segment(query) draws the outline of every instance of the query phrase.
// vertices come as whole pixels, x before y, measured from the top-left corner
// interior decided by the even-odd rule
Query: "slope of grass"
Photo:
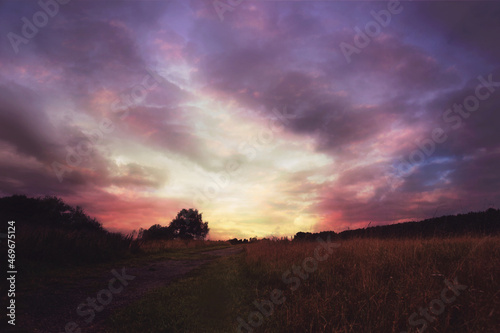
[[[114,260],[125,257],[131,253],[131,249],[133,242],[132,237],[100,230],[81,230],[58,227],[42,226],[23,225],[17,227],[16,242],[18,245],[18,255],[25,261],[30,261],[52,263],[62,265],[70,265],[101,262],[110,260]]]
[[[99,230],[76,230],[43,226],[23,225],[16,228],[16,252],[19,260],[23,262],[23,269],[26,274],[39,274],[46,270],[51,270],[63,268],[74,268],[80,266],[88,267],[111,262],[131,262],[147,260],[176,259],[193,259],[200,256],[201,252],[229,247],[230,243],[219,241],[189,240],[163,240],[145,241],[141,239],[135,239],[130,235],[125,235]],[[2,248],[6,249],[6,242],[2,242]]]
[[[293,292],[291,282],[282,280],[283,272],[291,271],[288,277],[297,277],[299,273],[293,273],[293,267],[301,266],[305,258],[314,257],[318,242],[261,241],[247,246],[245,255],[221,260],[181,281],[148,296],[113,316],[111,332],[320,332],[417,332],[417,328],[430,332],[499,332],[500,298],[500,237],[461,237],[452,239],[400,240],[355,239],[341,242],[325,261],[317,262],[317,268],[311,271],[306,278],[300,278],[300,283]],[[273,289],[282,290],[286,299],[283,304],[274,304],[272,313],[264,313],[260,324],[254,300],[260,303],[270,300]],[[428,320],[418,312],[439,300],[444,289],[448,298],[456,297]],[[465,286],[458,296],[448,289],[444,279],[452,281],[456,278],[459,284]],[[249,323],[252,319],[254,326],[238,329],[237,317]],[[409,320],[413,313],[417,313],[413,319],[421,321],[411,326]]]
[[[157,241],[144,241],[131,238],[120,234],[89,230],[71,230],[41,226],[28,225],[17,228],[16,238],[17,262],[22,264],[19,269],[19,290],[28,294],[38,289],[71,281],[76,284],[81,278],[99,277],[116,267],[131,267],[144,265],[151,262],[163,260],[191,260],[208,258],[207,251],[225,248],[231,246],[226,242],[204,241],[200,240],[184,241],[179,240]],[[0,248],[6,253],[7,242],[2,242]]]

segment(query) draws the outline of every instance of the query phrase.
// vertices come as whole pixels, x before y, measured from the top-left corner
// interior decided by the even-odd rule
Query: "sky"
[[[57,196],[73,205],[79,205],[111,231],[129,232],[158,223],[166,226],[182,208],[197,208],[211,227],[210,239],[289,236],[301,231],[344,230],[481,210],[500,205],[500,42],[500,2],[485,2],[287,1],[209,0],[177,1],[127,1],[29,0],[0,2],[0,195]]]

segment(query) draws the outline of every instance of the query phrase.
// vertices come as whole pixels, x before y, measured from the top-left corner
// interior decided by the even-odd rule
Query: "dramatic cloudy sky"
[[[167,224],[181,208],[197,207],[211,226],[211,239],[292,234],[298,231],[340,230],[395,222],[496,207],[500,204],[500,82],[500,2],[404,2],[389,8],[394,12],[388,17],[388,2],[288,1],[220,1],[215,9],[212,0],[174,1],[73,1],[55,6],[53,0],[45,0],[48,16],[37,1],[1,1],[0,7],[0,194],[55,195],[72,204],[81,206],[111,230],[129,231],[157,223]],[[371,11],[382,12],[377,23]]]

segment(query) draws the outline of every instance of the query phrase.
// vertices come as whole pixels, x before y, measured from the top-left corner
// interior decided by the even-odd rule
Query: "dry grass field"
[[[275,305],[275,310],[260,332],[417,332],[417,328],[422,332],[499,332],[500,288],[500,237],[475,238],[469,237],[444,239],[438,238],[422,240],[396,240],[358,239],[342,241],[323,262],[318,261],[316,270],[313,259],[304,261],[307,257],[312,258],[319,243],[303,242],[264,242],[248,245],[245,260],[248,269],[258,281],[257,298],[268,299],[273,289],[283,290],[286,298],[283,304]],[[293,273],[293,267],[302,266],[304,262],[304,267]]]
[[[112,316],[109,332],[281,332],[285,333],[348,332],[450,332],[499,332],[500,298],[500,237],[458,237],[454,238],[410,239],[360,239],[344,240],[326,247],[327,242],[303,242],[280,240],[256,242],[245,246],[245,251],[237,256],[221,259],[201,271],[140,300]]]

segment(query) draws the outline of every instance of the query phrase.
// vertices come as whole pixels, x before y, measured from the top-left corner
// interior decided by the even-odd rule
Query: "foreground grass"
[[[333,250],[325,261],[317,262],[317,267],[306,274],[302,267],[305,258],[314,257],[318,242],[258,242],[247,246],[245,255],[222,259],[190,276],[150,295],[114,315],[111,322],[111,332],[238,332],[236,318],[240,317],[248,323],[253,320],[253,325],[241,328],[240,332],[403,332],[417,332],[417,328],[427,332],[500,332],[500,237],[462,237],[449,239],[405,240],[388,240],[366,239],[342,241],[339,247]],[[270,301],[272,289],[281,289],[285,298],[283,304],[274,304],[272,313],[264,313],[260,322],[253,303]],[[464,288],[457,296],[446,286],[445,279],[452,281],[456,279]],[[441,309],[438,306],[443,290],[447,290],[446,297],[454,299]],[[426,309],[430,316],[426,318],[418,312]],[[431,303],[435,305],[433,315],[428,309]],[[412,323],[408,321],[415,312]]]
[[[247,278],[244,273],[244,265],[242,255],[220,258],[213,263],[191,274],[187,277],[167,287],[160,289],[112,316],[110,320],[110,332],[212,332],[217,333],[234,331],[235,325],[235,313],[242,309],[248,310],[252,300],[252,281]]]
[[[497,332],[500,327],[498,320],[500,308],[500,237],[474,238],[462,237],[449,239],[409,240],[386,240],[366,239],[342,241],[326,261],[318,262],[317,269],[304,279],[295,291],[290,291],[291,284],[283,283],[282,274],[294,265],[301,265],[306,257],[313,257],[317,243],[261,243],[247,246],[246,264],[259,278],[261,287],[259,291],[262,298],[267,298],[273,288],[284,289],[287,299],[258,331],[263,332],[417,332],[417,328],[431,332]],[[458,283],[468,287],[442,309],[438,306],[441,295],[443,289],[448,290],[444,280],[452,280],[457,278]],[[413,313],[427,308],[434,303],[436,315],[431,313],[429,319],[417,313],[413,319],[421,322],[411,325],[408,320]],[[454,295],[452,291],[447,291],[446,298]]]

